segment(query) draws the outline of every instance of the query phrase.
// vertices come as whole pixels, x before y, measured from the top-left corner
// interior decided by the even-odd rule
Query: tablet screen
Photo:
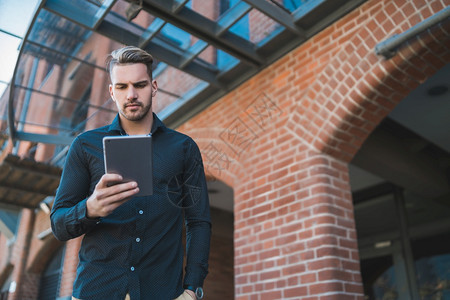
[[[103,138],[103,147],[105,167],[106,173],[118,174],[122,176],[125,182],[132,181],[136,181],[139,188],[139,193],[134,196],[144,196],[153,194],[152,161],[152,140],[151,136],[145,135],[133,135],[131,136],[108,136]]]

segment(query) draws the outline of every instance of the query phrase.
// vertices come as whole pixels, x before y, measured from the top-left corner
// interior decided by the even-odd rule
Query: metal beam
[[[188,8],[184,6],[179,10],[177,14],[172,13],[171,8],[171,4],[163,0],[144,0],[143,6],[144,10],[153,15],[163,19],[170,23],[187,32],[224,51],[246,63],[255,66],[260,66],[263,62],[263,60],[256,51],[255,45],[249,41],[235,34],[228,31],[222,34],[221,38],[217,37],[216,32],[220,31],[219,25],[215,22]]]
[[[15,139],[34,142],[39,143],[53,144],[60,145],[70,145],[75,137],[73,136],[64,136],[45,134],[39,134],[19,131],[15,131]]]
[[[159,38],[155,37],[150,40],[150,36],[143,34],[143,29],[132,23],[127,22],[125,19],[114,13],[106,14],[104,19],[99,23],[95,29],[96,32],[124,44],[139,46],[148,51],[155,57],[180,70],[180,64],[183,60],[184,50],[178,47],[172,46],[170,47]],[[89,21],[80,17],[82,13],[79,8],[75,7],[70,1],[62,3],[55,0],[48,0],[43,7],[85,28],[90,29]],[[216,70],[210,70],[206,65],[192,61],[182,70],[191,75],[218,87],[222,85],[216,79]],[[143,45],[143,41],[148,44]]]
[[[136,32],[137,28],[133,32],[130,24],[116,16],[109,14],[97,29],[98,33],[125,44],[138,46],[141,36]],[[160,38],[155,37],[150,41],[144,49],[151,53],[156,58],[176,68],[181,69],[180,65],[183,60],[183,56],[185,51],[177,47],[170,46]],[[220,87],[221,83],[217,79],[217,71],[210,68],[206,65],[193,60],[182,70],[191,75],[216,86]]]
[[[89,62],[77,57],[70,54],[65,53],[45,45],[29,40],[26,40],[26,44],[30,44],[44,49],[69,58],[85,64],[92,67],[105,71],[105,68]]]
[[[60,96],[55,94],[44,92],[45,91],[35,89],[20,85],[13,85],[17,88],[23,89],[27,91],[32,91],[30,92],[41,94],[50,97],[56,98],[65,101],[78,104],[81,101],[74,99]],[[87,103],[83,105],[85,105],[89,106],[89,107],[101,110],[106,112],[117,113],[117,111],[101,106],[100,106]]]
[[[57,15],[61,16],[61,17],[69,19],[80,25],[89,29],[92,29],[95,24],[96,26],[96,21],[93,14],[91,15],[80,7],[78,6],[76,1],[69,1],[49,0],[45,0],[44,8],[52,12]]]
[[[92,26],[93,29],[95,30],[103,20],[106,16],[117,1],[118,0],[105,0],[102,5],[97,12],[94,17],[94,22]]]
[[[292,13],[293,18],[293,22],[296,23],[311,12],[312,10],[321,5],[327,2],[329,0],[317,0],[313,1],[309,1],[305,3],[304,3],[299,7]]]
[[[450,17],[450,6],[448,6],[435,14],[421,22],[412,27],[404,32],[393,36],[382,42],[376,45],[375,50],[376,54],[384,56],[387,59],[392,58],[396,53],[399,47],[407,41],[412,38],[442,21]]]
[[[252,8],[250,5],[242,1],[241,1],[229,9],[224,13],[223,13],[217,21],[218,26],[217,27],[216,32],[216,36],[220,36],[221,35],[230,28],[238,21],[249,12]]]
[[[150,41],[157,35],[164,26],[166,22],[158,18],[156,18],[147,28],[143,34],[141,36],[142,39],[138,46],[141,48],[145,48]]]
[[[176,14],[176,13],[190,1],[188,0],[172,0],[172,13]]]
[[[6,30],[0,28],[0,32],[11,36],[22,40],[23,38],[20,36],[12,33],[8,31],[4,31]]]
[[[199,94],[203,92],[208,88],[208,84],[206,83],[202,83],[187,93],[181,98],[178,99],[167,106],[160,112],[158,113],[158,117],[162,120],[164,120],[171,115],[176,112],[184,105],[189,101],[194,98]]]
[[[295,24],[293,20],[293,16],[284,10],[277,6],[273,5],[268,2],[264,0],[243,0],[272,19],[285,27],[290,31],[294,33],[302,38],[306,38],[306,34],[304,30]]]
[[[405,205],[405,200],[403,194],[403,190],[399,188],[396,188],[394,197],[398,220],[398,227],[400,230],[399,251],[394,251],[394,266],[396,270],[396,277],[404,279],[404,292],[400,292],[402,291],[401,279],[399,282],[400,300],[420,300],[417,283],[415,276],[416,272],[415,270],[414,259],[411,246],[408,228],[407,213]],[[397,263],[400,263],[399,270],[400,274],[397,273]]]
[[[200,53],[208,47],[208,44],[202,40],[198,40],[195,44],[190,47],[185,53],[182,58],[182,60],[180,63],[180,68],[182,69],[195,59]]]

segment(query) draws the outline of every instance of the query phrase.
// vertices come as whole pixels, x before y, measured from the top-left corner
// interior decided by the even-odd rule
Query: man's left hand
[[[197,299],[194,292],[190,290],[186,289],[180,296],[173,300],[197,300]]]

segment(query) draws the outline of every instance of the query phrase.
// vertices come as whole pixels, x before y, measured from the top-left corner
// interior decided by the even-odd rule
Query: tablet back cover
[[[110,173],[119,174],[123,177],[125,182],[130,181],[136,181],[139,188],[139,193],[134,196],[145,196],[153,194],[152,161],[152,140],[151,136],[143,135],[135,135],[133,136],[109,136],[103,138],[103,143],[105,167],[106,173]]]

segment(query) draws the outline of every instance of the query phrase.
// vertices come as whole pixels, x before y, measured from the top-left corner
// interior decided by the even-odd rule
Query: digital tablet
[[[118,174],[122,176],[125,182],[136,181],[140,191],[134,196],[145,196],[154,194],[153,193],[152,160],[152,137],[147,135],[134,135],[130,136],[108,136],[103,138],[103,149],[105,168],[106,173]]]

